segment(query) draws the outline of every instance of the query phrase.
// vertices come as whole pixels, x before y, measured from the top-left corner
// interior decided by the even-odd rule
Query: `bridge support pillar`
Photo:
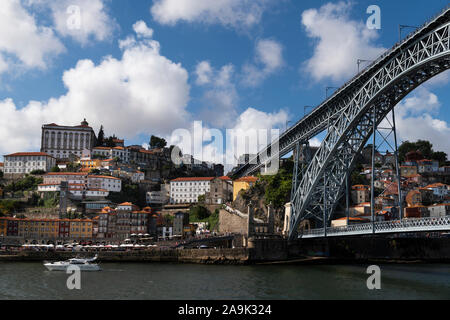
[[[290,232],[290,223],[292,212],[292,205],[291,203],[287,203],[286,205],[285,203],[285,213],[284,222],[283,235],[285,236],[289,236]]]

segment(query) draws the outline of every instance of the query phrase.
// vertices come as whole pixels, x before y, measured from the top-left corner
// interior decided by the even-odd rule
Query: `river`
[[[0,299],[53,299],[68,299],[72,300],[85,299],[171,299],[234,299],[238,300],[249,299],[275,300],[284,299],[450,299],[450,265],[435,264],[431,265],[412,264],[404,265],[381,265],[381,290],[368,290],[366,284],[367,277],[366,266],[350,265],[328,265],[322,266],[282,265],[227,266],[155,263],[144,264],[122,263],[102,263],[103,272],[81,273],[81,290],[68,290],[66,284],[68,276],[62,272],[48,272],[41,263],[0,263]]]

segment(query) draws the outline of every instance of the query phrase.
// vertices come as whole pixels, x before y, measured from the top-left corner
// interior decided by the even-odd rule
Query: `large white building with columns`
[[[41,148],[41,152],[44,152],[60,160],[68,159],[71,154],[81,158],[83,150],[92,150],[95,144],[96,137],[93,130],[85,119],[79,126],[61,126],[54,123],[48,124],[42,126]]]

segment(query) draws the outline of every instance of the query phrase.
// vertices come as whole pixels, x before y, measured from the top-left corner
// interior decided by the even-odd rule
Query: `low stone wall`
[[[49,252],[40,252],[24,251],[17,253],[3,253],[0,257],[0,261],[41,261],[48,260],[52,261],[61,260],[66,260],[75,256],[82,257],[91,257],[97,253],[99,262],[162,262],[185,263],[214,264],[244,264],[249,263],[249,254],[247,249],[243,248],[236,249],[212,249],[202,250],[198,249],[186,250],[154,250],[138,251],[116,252]]]
[[[219,213],[219,233],[231,233],[247,235],[248,231],[247,221],[248,219],[243,218],[235,214],[230,213],[222,208]]]
[[[58,219],[59,217],[59,209],[57,208],[26,208],[24,214],[27,218],[34,219]]]
[[[319,239],[303,239],[289,244],[289,256],[320,256],[343,261],[363,261],[370,260],[393,261],[415,261],[438,262],[450,262],[450,238],[432,238],[422,237],[418,238],[408,237],[390,237],[377,236],[373,237],[350,237]]]

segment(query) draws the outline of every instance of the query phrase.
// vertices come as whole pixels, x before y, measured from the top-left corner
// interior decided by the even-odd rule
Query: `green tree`
[[[114,141],[114,140],[118,138],[114,135],[112,136],[111,136],[106,139],[105,138],[104,146],[111,148],[114,148],[116,145]]]
[[[436,151],[438,152],[433,152],[431,159],[434,160],[439,161],[439,165],[441,166],[445,166],[447,161],[447,155],[446,153],[441,151]]]
[[[42,183],[43,183],[43,179],[40,177],[30,176],[26,176],[26,177],[18,181],[12,182],[5,187],[5,192],[9,192],[32,191],[37,189],[37,186]]]
[[[265,193],[265,200],[267,204],[271,203],[276,208],[282,208],[290,199],[291,190],[292,184],[292,173],[285,168],[281,168],[276,175],[268,176],[259,176],[260,180],[266,182]],[[260,184],[259,181],[253,188],[260,188]]]
[[[166,147],[167,145],[167,143],[165,139],[157,137],[157,136],[152,135],[150,141],[150,148],[152,149],[161,148],[161,149]]]
[[[403,142],[398,149],[399,153],[399,159],[402,163],[406,158],[406,154],[412,151],[417,151],[421,153],[423,157],[429,159],[432,157],[433,151],[433,146],[429,141],[423,140],[418,140],[417,142],[413,142],[407,141]]]
[[[44,170],[34,170],[29,173],[32,175],[42,175],[46,173]]]
[[[190,208],[190,221],[202,221],[206,219],[211,215],[207,208],[203,206],[199,205],[198,205]]]
[[[101,146],[103,145],[105,136],[104,133],[103,125],[101,125],[98,135],[97,140],[97,146]]]
[[[206,200],[206,196],[205,195],[201,195],[199,196],[198,197],[198,201],[199,203],[203,203],[204,204]]]
[[[57,166],[55,166],[51,168],[51,172],[60,172],[61,171],[59,167]]]

